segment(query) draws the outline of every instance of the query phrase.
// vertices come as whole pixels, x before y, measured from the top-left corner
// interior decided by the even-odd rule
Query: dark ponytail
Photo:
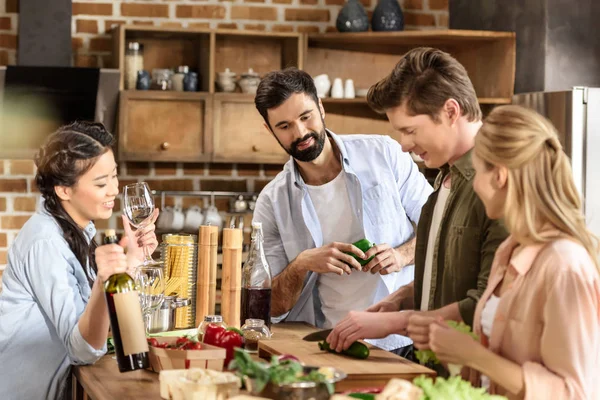
[[[44,200],[44,206],[47,212],[53,216],[63,231],[63,235],[69,246],[82,266],[91,287],[94,279],[85,267],[88,262],[91,269],[97,272],[94,254],[97,245],[93,239],[89,245],[82,229],[77,225],[73,219],[64,209],[55,191],[56,186],[72,187],[77,183],[78,179],[92,167],[98,158],[112,148],[114,138],[101,123],[83,122],[75,122],[60,128],[51,135],[35,157],[35,163],[37,167],[36,184]]]

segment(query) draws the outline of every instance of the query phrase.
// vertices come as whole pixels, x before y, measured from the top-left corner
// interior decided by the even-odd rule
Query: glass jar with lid
[[[152,69],[152,90],[172,90],[172,81],[173,71],[170,69]]]
[[[226,329],[227,325],[223,322],[223,319],[221,315],[206,315],[201,323],[198,328],[197,333],[199,340],[203,340],[202,339],[206,330],[207,325],[212,324],[222,327]]]
[[[173,90],[178,91],[184,91],[184,79],[186,75],[190,72],[189,67],[184,65],[185,66],[180,66],[177,68],[177,72],[174,74],[172,79],[173,81]]]
[[[131,90],[136,88],[137,77],[138,71],[144,70],[143,45],[138,42],[129,42],[127,46],[125,57],[125,61],[124,82],[125,89]]]
[[[258,350],[258,341],[261,340],[271,339],[271,332],[262,319],[246,319],[245,323],[241,328],[244,338],[244,349],[250,353],[256,353]]]

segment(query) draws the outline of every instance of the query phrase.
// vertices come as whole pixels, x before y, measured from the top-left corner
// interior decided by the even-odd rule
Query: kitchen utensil
[[[326,339],[330,333],[331,333],[332,329],[328,329],[324,330],[318,331],[307,335],[302,338],[305,341],[315,342],[318,341],[326,340]]]
[[[189,299],[176,298],[175,296],[165,296],[160,308],[151,313],[148,322],[148,326],[147,328],[149,333],[156,333],[169,331],[175,329],[176,315],[176,309],[190,305]]]

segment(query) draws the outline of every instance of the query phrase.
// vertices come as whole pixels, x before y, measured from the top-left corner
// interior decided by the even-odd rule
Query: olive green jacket
[[[414,291],[415,309],[419,308],[421,301],[426,253],[434,209],[441,184],[449,172],[451,176],[451,190],[444,209],[441,225],[435,243],[429,304],[429,310],[438,309],[458,301],[461,316],[464,322],[472,326],[475,307],[486,287],[493,259],[497,248],[506,239],[508,235],[502,223],[488,218],[483,204],[473,189],[473,180],[475,173],[471,160],[472,149],[459,159],[450,167],[446,165],[441,170],[436,179],[433,192],[422,209],[418,227],[415,254],[415,274]]]

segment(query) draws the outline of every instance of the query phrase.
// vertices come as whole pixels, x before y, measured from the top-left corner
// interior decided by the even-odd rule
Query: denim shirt
[[[341,154],[341,161],[352,207],[363,227],[364,237],[377,244],[386,243],[393,247],[399,246],[415,235],[411,222],[418,223],[422,207],[433,190],[410,156],[402,151],[399,144],[387,136],[373,135],[346,135],[340,136],[328,131],[328,135],[333,139]],[[264,240],[264,249],[273,277],[279,275],[302,251],[324,245],[319,220],[305,184],[292,157],[285,165],[283,170],[262,190],[256,203],[253,220],[262,223]],[[297,302],[289,312],[273,321],[304,321],[320,327],[324,322],[316,283],[320,274],[309,272],[306,276],[301,294]],[[375,295],[376,302],[398,288],[411,282],[414,276],[414,265],[410,265],[395,273],[380,276],[380,282]],[[407,337],[404,344],[411,344]],[[358,293],[348,293],[350,297]]]
[[[106,351],[106,347],[98,351],[85,341],[78,328],[78,322],[91,296],[91,290],[85,272],[63,236],[62,230],[54,218],[43,210],[33,215],[22,228],[8,253],[8,264],[3,276],[3,287],[0,296],[0,386],[3,399],[65,399],[70,392],[70,366],[95,363]],[[89,243],[97,232],[91,222],[83,231]]]

